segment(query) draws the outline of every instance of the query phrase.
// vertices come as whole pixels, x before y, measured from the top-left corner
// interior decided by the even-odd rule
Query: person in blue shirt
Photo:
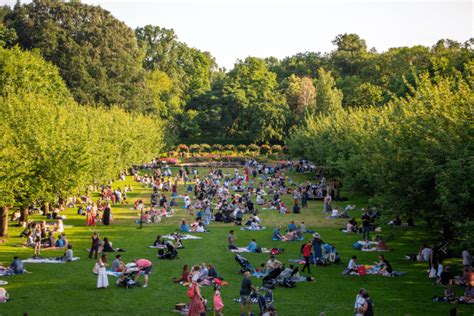
[[[22,260],[20,260],[18,256],[15,256],[13,261],[10,265],[10,268],[14,274],[21,274],[25,273],[24,266]]]
[[[188,225],[184,219],[182,219],[180,226],[180,231],[183,232],[189,232],[190,230]]]
[[[65,244],[64,240],[61,235],[59,235],[57,240],[55,244],[56,247],[61,248],[65,246]]]
[[[277,240],[282,240],[283,237],[280,233],[281,226],[279,225],[274,229],[272,239]]]
[[[256,240],[254,239],[252,239],[252,240],[247,247],[247,249],[251,252],[256,252],[257,246]]]
[[[297,227],[294,221],[290,221],[292,222],[288,225],[288,230],[291,231],[293,231],[297,230]]]

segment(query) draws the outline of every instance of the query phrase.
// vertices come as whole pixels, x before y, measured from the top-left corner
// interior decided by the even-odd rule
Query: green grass
[[[24,312],[33,315],[139,314],[144,315],[177,315],[171,312],[177,302],[188,302],[185,288],[172,282],[172,277],[179,275],[184,264],[212,263],[229,284],[221,290],[225,306],[224,311],[225,315],[239,315],[239,305],[232,300],[238,296],[242,276],[237,273],[239,269],[232,253],[227,251],[226,237],[229,230],[235,226],[228,224],[212,223],[210,227],[211,233],[202,234],[203,240],[185,241],[185,248],[179,252],[179,259],[174,261],[156,260],[156,250],[147,248],[158,234],[170,233],[178,227],[178,222],[183,217],[190,221],[191,217],[182,209],[176,209],[176,215],[158,224],[148,224],[140,231],[135,223],[136,213],[128,206],[113,206],[114,222],[108,227],[89,228],[85,226],[85,217],[77,215],[75,209],[68,209],[65,224],[75,226],[66,230],[69,241],[74,245],[75,255],[82,257],[79,262],[55,265],[30,264],[25,267],[33,273],[0,278],[9,282],[5,289],[9,291],[12,301],[0,306],[0,315],[20,315]],[[404,277],[388,278],[377,276],[356,277],[342,276],[341,272],[351,255],[358,254],[358,262],[370,264],[377,259],[377,253],[356,252],[351,246],[360,236],[341,233],[338,229],[345,224],[345,220],[328,220],[321,214],[322,202],[310,201],[308,208],[298,215],[281,215],[273,211],[261,211],[261,217],[268,230],[257,232],[236,230],[239,245],[244,246],[254,237],[262,248],[285,247],[285,252],[278,258],[286,264],[288,259],[299,257],[300,242],[282,243],[271,240],[272,226],[278,224],[285,226],[292,220],[300,221],[304,219],[308,228],[317,230],[325,241],[335,244],[343,259],[343,264],[312,268],[316,283],[298,283],[294,289],[278,288],[274,291],[275,304],[279,315],[318,315],[323,310],[329,315],[351,315],[355,296],[359,288],[364,287],[371,293],[377,315],[447,315],[452,305],[445,303],[435,303],[430,300],[433,295],[442,295],[442,287],[434,286],[426,276],[424,264],[408,262],[402,258],[407,253],[417,252],[420,242],[431,237],[420,230],[399,230],[389,245],[395,249],[386,255],[395,269],[407,272]],[[90,235],[95,230],[99,231],[102,237],[109,237],[115,246],[128,249],[123,255],[127,262],[139,257],[151,259],[154,265],[148,288],[127,289],[111,287],[106,290],[96,290],[96,276],[91,273],[95,261],[87,261],[87,254],[83,249],[90,246]],[[10,227],[10,238],[7,243],[0,245],[0,261],[6,266],[15,254],[23,259],[32,256],[33,250],[14,246],[24,240],[18,237],[20,228]],[[130,202],[138,198],[149,198],[151,191],[128,179],[124,182],[118,181],[113,185],[123,187],[125,183],[134,185],[134,193],[128,195]],[[264,254],[245,254],[246,258],[256,267],[269,258]],[[473,315],[473,307],[459,305],[460,315]],[[203,287],[203,293],[211,302],[213,293],[211,287]],[[60,256],[64,251],[44,251],[42,256]],[[295,181],[304,180],[300,175],[291,175]],[[357,203],[363,207],[364,198],[356,198]],[[291,206],[291,197],[285,195],[286,202]],[[114,283],[116,278],[109,277],[109,282]],[[253,279],[254,283],[260,285],[260,280]],[[258,306],[254,306],[254,311],[258,311]],[[361,213],[355,212],[358,218]]]

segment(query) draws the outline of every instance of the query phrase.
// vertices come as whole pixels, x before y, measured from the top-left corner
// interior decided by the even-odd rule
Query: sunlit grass
[[[130,204],[113,207],[114,220],[109,228],[99,224],[96,228],[85,227],[85,216],[78,215],[76,208],[66,210],[66,225],[74,225],[66,230],[68,241],[74,245],[75,255],[81,257],[80,262],[54,265],[26,265],[31,274],[0,278],[9,282],[6,287],[13,301],[0,306],[0,315],[19,315],[26,311],[31,315],[141,314],[152,315],[177,315],[170,312],[177,302],[187,302],[186,291],[183,287],[172,283],[171,278],[179,275],[183,264],[212,263],[229,284],[221,292],[225,304],[224,313],[228,315],[239,315],[239,306],[231,300],[238,297],[241,278],[233,255],[226,250],[226,237],[229,230],[237,228],[231,224],[212,223],[210,227],[211,233],[202,234],[203,240],[185,241],[185,248],[179,252],[179,259],[174,261],[157,261],[155,250],[147,248],[158,234],[170,233],[176,229],[181,218],[189,221],[193,219],[186,210],[177,207],[175,217],[163,219],[161,223],[144,225],[142,229],[137,229],[137,213],[131,209],[135,199],[143,198],[148,201],[151,191],[132,181],[130,177],[125,181],[117,181],[113,187],[133,184],[134,194],[128,194]],[[300,215],[291,214],[283,215],[271,210],[261,211],[260,216],[268,230],[256,232],[236,230],[238,245],[244,246],[254,237],[262,248],[283,247],[286,251],[278,258],[286,264],[288,259],[299,257],[300,242],[283,243],[271,241],[272,226],[279,224],[286,226],[292,219],[298,222],[304,220],[308,228],[317,230],[325,241],[335,244],[345,264],[311,268],[317,282],[298,284],[295,289],[277,288],[274,293],[275,303],[279,315],[318,315],[323,310],[329,315],[351,315],[354,298],[359,288],[364,287],[371,293],[377,315],[447,315],[451,305],[431,302],[432,295],[441,295],[443,288],[434,286],[426,277],[426,268],[424,264],[408,262],[403,258],[405,254],[417,252],[421,242],[429,237],[427,233],[417,230],[401,230],[394,232],[395,239],[389,243],[396,250],[386,254],[395,269],[407,272],[405,276],[397,278],[386,278],[379,276],[353,277],[342,276],[341,272],[351,255],[358,254],[358,262],[370,264],[378,258],[376,253],[356,252],[351,246],[361,236],[341,233],[338,229],[345,224],[345,220],[326,219],[322,212],[322,202],[310,200],[308,209],[303,209]],[[92,273],[94,262],[87,260],[86,248],[90,247],[90,236],[93,231],[98,231],[102,237],[109,237],[115,246],[127,249],[123,256],[127,262],[140,257],[153,259],[155,272],[151,275],[149,289],[140,288],[128,290],[113,287],[105,291],[96,290],[96,277]],[[0,245],[0,262],[8,265],[14,255],[26,258],[32,255],[33,250],[14,246],[24,241],[18,237],[21,229],[11,226],[9,242]],[[268,259],[265,254],[247,254],[246,258],[256,267]],[[62,255],[63,250],[46,250],[41,255],[54,257]],[[461,315],[471,315],[472,308],[460,305]],[[212,300],[212,289],[206,286],[203,291],[205,297]],[[366,199],[357,196],[356,203],[359,207],[365,207]],[[291,174],[295,182],[304,180],[305,176]],[[291,206],[291,196],[284,196],[284,201]],[[204,175],[207,169],[200,168],[200,175]],[[181,184],[178,193],[183,193],[184,189]],[[342,207],[347,203],[334,203]],[[360,219],[360,212],[353,213]],[[42,221],[40,216],[33,217]]]

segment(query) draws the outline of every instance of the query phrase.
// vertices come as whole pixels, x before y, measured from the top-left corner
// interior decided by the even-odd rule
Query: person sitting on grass
[[[184,218],[181,220],[180,227],[180,231],[183,232],[190,232],[190,228],[188,224],[187,224],[185,219]]]
[[[288,224],[288,229],[289,231],[293,231],[297,230],[297,225],[296,227],[295,221],[291,221],[289,225]]]
[[[280,232],[281,226],[279,225],[274,229],[272,239],[275,240],[282,240],[283,242],[284,238],[281,234]]]
[[[111,269],[112,272],[121,272],[125,271],[125,265],[120,254],[117,254],[112,262]]]
[[[63,261],[70,262],[73,260],[73,252],[72,248],[73,248],[71,244],[68,244],[67,249],[63,257],[61,258]]]
[[[153,241],[153,246],[157,247],[158,246],[164,246],[164,240],[160,234],[156,236],[156,238],[154,242]]]
[[[10,265],[10,269],[13,273],[14,274],[22,274],[28,272],[24,269],[24,265],[22,261],[23,260],[20,260],[18,256],[14,256],[12,263]]]
[[[251,239],[253,240],[248,244],[247,248],[249,252],[256,252],[257,248],[257,244],[255,239]]]
[[[175,283],[179,283],[183,284],[191,282],[190,281],[190,270],[188,265],[186,263],[183,267],[181,276],[178,278],[173,278],[173,282]]]
[[[347,274],[358,274],[357,256],[352,256],[350,261],[349,262],[345,272]]]
[[[445,285],[452,285],[455,279],[453,274],[450,270],[450,268],[449,266],[445,266],[443,272],[441,272],[440,276],[437,281],[436,283],[438,284]]]
[[[380,274],[384,276],[391,276],[393,272],[393,271],[392,267],[387,259],[385,259],[384,255],[379,255],[380,261],[375,263],[377,264],[376,265],[380,267],[380,269],[378,272],[378,274]]]

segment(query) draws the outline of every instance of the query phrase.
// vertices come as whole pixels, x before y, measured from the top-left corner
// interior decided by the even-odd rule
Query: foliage
[[[132,30],[114,17],[107,11],[97,6],[93,6],[75,2],[38,0],[27,4],[16,4],[12,12],[5,17],[5,26],[13,28],[18,36],[18,44],[25,49],[39,49],[43,57],[57,66],[62,77],[65,81],[76,101],[82,104],[102,103],[107,106],[118,105],[128,110],[144,111],[150,107],[152,102],[151,96],[145,85],[145,75],[141,65],[142,55]]]
[[[277,154],[282,152],[282,146],[280,145],[275,145],[271,146],[271,151],[273,154]]]
[[[242,153],[243,151],[244,153],[247,149],[247,146],[243,144],[241,144],[237,146],[237,150]]]
[[[142,163],[160,151],[162,142],[162,130],[156,121],[138,114],[132,115],[116,107],[108,109],[97,107],[83,107],[76,103],[60,77],[57,68],[43,60],[37,53],[23,52],[18,47],[11,50],[0,48],[0,89],[1,93],[0,106],[0,152],[0,206],[11,204],[26,208],[35,203],[52,202],[57,198],[77,193],[91,183],[104,182],[116,177],[118,173],[134,163]]]
[[[224,149],[228,151],[235,151],[236,147],[235,146],[231,144],[228,144],[224,146]]]
[[[256,152],[258,153],[260,149],[261,148],[257,145],[255,144],[251,144],[247,147],[248,149],[248,150],[252,152]]]
[[[200,144],[200,151],[203,152],[207,153],[211,151],[211,146],[208,144]]]
[[[189,147],[187,145],[183,144],[178,144],[180,145],[176,146],[177,151],[180,152],[185,152],[185,153],[189,152]]]
[[[404,213],[416,212],[417,216],[426,219],[431,225],[439,225],[445,222],[455,222],[472,216],[469,209],[473,202],[471,193],[473,189],[473,181],[465,181],[473,171],[472,148],[472,107],[473,101],[472,82],[466,82],[461,75],[444,77],[438,75],[433,81],[427,73],[414,77],[415,85],[410,88],[410,95],[392,101],[384,107],[372,107],[333,112],[327,115],[307,116],[305,126],[298,128],[288,142],[292,155],[305,157],[326,168],[333,175],[344,177],[344,186],[354,192],[372,195],[387,208]]]
[[[270,153],[271,149],[272,148],[268,145],[264,144],[260,146],[260,153],[263,155]]]

